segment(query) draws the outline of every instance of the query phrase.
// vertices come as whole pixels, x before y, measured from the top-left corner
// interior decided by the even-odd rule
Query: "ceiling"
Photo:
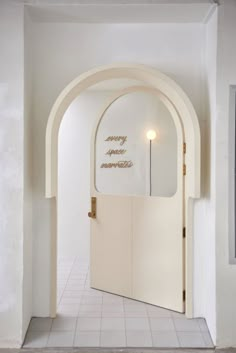
[[[31,18],[35,22],[56,22],[89,23],[202,23],[206,22],[211,13],[217,5],[211,0],[118,0],[30,0],[12,0],[15,2],[24,3]]]
[[[107,4],[111,5],[120,4],[126,5],[129,4],[144,4],[142,5],[149,4],[202,4],[217,3],[217,1],[215,0],[12,0],[13,2],[20,3],[36,5],[73,5],[80,4],[78,5],[98,4],[96,5]]]

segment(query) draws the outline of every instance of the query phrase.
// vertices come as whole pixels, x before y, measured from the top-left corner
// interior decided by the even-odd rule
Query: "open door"
[[[91,219],[91,252],[90,257],[91,287],[95,288],[180,312],[184,312],[184,240],[183,236],[184,222],[184,149],[183,130],[177,113],[171,103],[156,93],[152,94],[140,91],[131,93],[121,97],[105,110],[96,128],[92,143],[91,164],[91,211],[89,215]],[[146,132],[151,129],[156,132],[156,137],[153,141]]]

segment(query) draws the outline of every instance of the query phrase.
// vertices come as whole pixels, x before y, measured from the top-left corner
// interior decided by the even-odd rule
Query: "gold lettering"
[[[102,163],[100,167],[101,168],[129,168],[133,166],[133,162],[131,160],[129,161],[119,161],[115,163]]]
[[[112,156],[113,155],[119,155],[124,154],[127,152],[125,151],[127,150],[123,149],[118,150],[110,149],[106,152],[106,155]]]
[[[123,144],[124,146],[124,144],[127,140],[127,136],[109,136],[104,140],[107,141],[111,141],[120,142],[121,147]]]

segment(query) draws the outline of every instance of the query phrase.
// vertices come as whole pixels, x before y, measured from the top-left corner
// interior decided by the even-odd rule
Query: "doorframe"
[[[134,65],[128,64],[115,64],[96,68],[82,74],[65,87],[55,102],[49,116],[46,131],[46,154],[45,158],[46,164],[46,198],[50,199],[51,225],[51,246],[50,273],[51,277],[50,298],[50,317],[56,317],[57,273],[57,200],[58,164],[58,138],[60,125],[66,111],[73,100],[90,87],[98,83],[112,79],[128,79],[140,81],[146,86],[160,92],[174,107],[178,114],[183,127],[187,149],[185,156],[185,163],[187,166],[187,173],[185,177],[185,197],[184,201],[186,234],[185,257],[186,308],[185,315],[190,318],[193,317],[193,200],[200,197],[200,175],[201,171],[200,162],[200,129],[198,119],[192,103],[180,86],[167,76],[153,68],[138,64]]]

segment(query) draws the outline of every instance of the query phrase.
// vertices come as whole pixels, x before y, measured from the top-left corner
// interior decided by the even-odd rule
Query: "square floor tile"
[[[145,331],[139,330],[137,331],[126,331],[127,343],[127,347],[152,347],[152,341],[151,332],[149,331]]]
[[[75,284],[73,284],[67,283],[65,287],[65,290],[69,290],[74,291],[74,290],[77,291],[84,290],[85,283]]]
[[[78,318],[77,321],[77,326],[76,330],[79,331],[99,331],[101,327],[101,318]]]
[[[91,304],[89,305],[94,305],[98,304],[101,305],[103,300],[103,298],[102,297],[84,296],[81,299],[81,304],[86,305]]]
[[[76,274],[70,273],[70,274],[69,278],[72,279],[85,279],[86,281],[87,273],[82,271],[82,272]]]
[[[102,312],[102,317],[107,318],[124,318],[124,314],[125,316],[124,312]]]
[[[66,316],[77,317],[79,308],[79,304],[66,304],[62,305],[60,304],[58,309],[57,312],[60,316]]]
[[[145,312],[146,314],[146,309],[144,304],[125,304],[124,307],[125,312]]]
[[[197,321],[201,332],[208,332],[208,328],[207,325],[206,320],[202,318],[198,318]]]
[[[138,318],[147,318],[148,316],[146,311],[142,311],[136,312],[130,311],[132,312],[125,312],[124,314],[126,318],[133,318],[137,317]]]
[[[155,347],[164,348],[168,348],[179,347],[179,343],[176,332],[172,331],[152,331],[153,345]]]
[[[123,299],[122,297],[114,296],[103,296],[103,304],[114,304],[114,305],[118,304],[123,305]]]
[[[202,332],[202,336],[204,341],[207,348],[213,348],[214,346],[214,344],[211,337],[209,332]]]
[[[141,330],[145,331],[146,330],[150,330],[150,327],[148,318],[125,318],[126,331],[127,330]]]
[[[123,305],[119,304],[103,304],[102,309],[103,312],[124,312],[124,308]]]
[[[147,304],[146,307],[147,312],[149,317],[169,317],[170,319],[171,315],[171,311],[170,311],[166,309]]]
[[[76,285],[84,284],[85,282],[85,278],[78,278],[72,279],[74,278],[69,278],[68,282],[67,283],[67,284]]]
[[[100,343],[102,347],[125,347],[126,345],[126,340],[125,331],[101,331],[101,341]]]
[[[206,347],[206,346],[201,333],[199,332],[177,332],[177,335],[180,343],[180,347],[185,348],[199,348]]]
[[[105,331],[106,330],[125,330],[125,322],[124,318],[102,318],[101,323],[101,330]]]
[[[101,311],[97,312],[86,312],[88,311],[80,312],[79,310],[78,317],[85,318],[101,318]]]
[[[150,320],[151,330],[162,331],[175,331],[174,323],[173,322],[172,318],[150,318]]]
[[[50,331],[52,324],[52,319],[50,318],[32,318],[30,322],[29,329],[29,331]]]
[[[48,340],[47,347],[71,347],[73,346],[74,336],[74,331],[68,331],[64,332],[60,331],[62,332],[50,332],[49,338]]]
[[[53,321],[51,331],[74,331],[76,327],[76,325],[77,319],[73,317],[57,316]]]
[[[79,312],[97,312],[102,310],[102,304],[81,304],[79,308]]]
[[[200,327],[199,327],[197,319],[177,318],[173,318],[176,331],[185,331],[198,332],[200,331]]]
[[[65,290],[63,293],[63,298],[71,298],[75,297],[76,298],[80,298],[84,295],[84,291],[83,290],[79,290],[75,291]]]
[[[74,343],[74,347],[99,347],[100,345],[100,331],[77,331],[75,336]]]
[[[26,336],[25,341],[23,347],[26,348],[42,348],[46,347],[49,336],[49,332],[37,331],[29,331]]]
[[[66,297],[62,296],[61,300],[60,305],[75,304],[80,304],[81,302],[81,297]]]

